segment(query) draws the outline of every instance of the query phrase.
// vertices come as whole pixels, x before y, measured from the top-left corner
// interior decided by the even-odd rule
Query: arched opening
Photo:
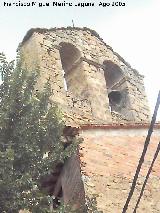
[[[116,64],[115,64],[111,61],[104,61],[103,66],[104,64],[104,71],[106,72],[104,72],[107,88],[110,90],[115,89],[117,84],[119,83],[122,78],[123,80],[123,74],[120,67]]]
[[[104,68],[104,74],[106,82],[106,85],[108,93],[109,103],[111,113],[113,111],[117,112],[122,113],[123,110],[125,106],[126,97],[125,97],[126,95],[124,91],[124,75],[120,67],[116,64],[109,60],[106,61],[105,60],[103,64]]]
[[[69,43],[61,42],[63,43],[60,43],[61,48],[60,49],[60,54],[63,71],[64,83],[65,90],[67,91],[70,87],[72,83],[71,72],[72,71],[76,69],[78,65],[79,60],[81,55],[79,50],[73,45]]]
[[[110,101],[113,105],[120,104],[121,100],[122,100],[122,96],[120,92],[118,91],[111,91],[108,95]]]

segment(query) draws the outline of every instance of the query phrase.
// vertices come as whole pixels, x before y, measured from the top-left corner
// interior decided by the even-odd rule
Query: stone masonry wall
[[[107,128],[100,126],[102,127],[89,128],[82,128],[81,136],[85,139],[81,147],[81,165],[82,175],[84,182],[86,195],[92,197],[97,195],[98,209],[103,211],[105,213],[121,213],[130,189],[132,181],[143,147],[146,135],[147,135],[147,128],[139,126],[123,128],[123,126],[115,127],[111,126]],[[160,155],[155,164],[151,174],[138,209],[136,213],[158,213],[160,209],[160,199],[159,201],[160,193],[159,189],[160,181]],[[159,141],[160,133],[158,129],[155,129],[151,139],[151,143],[148,149],[145,159],[138,181],[134,195],[129,207],[127,213],[132,213],[134,208],[144,180],[148,169],[150,165]]]
[[[81,178],[80,165],[79,155],[74,155],[66,162],[63,170],[61,174],[61,180],[63,196],[63,200],[65,204],[67,204],[71,205],[73,209],[79,209],[80,212],[84,212],[85,206],[85,197],[84,186]]]
[[[21,50],[25,63],[25,67],[33,69],[38,65],[41,72],[41,76],[38,82],[38,87],[42,88],[47,78],[50,77],[53,91],[52,99],[58,103],[68,116],[73,118],[80,117],[80,123],[104,123],[119,122],[119,120],[116,121],[115,116],[112,120],[112,114],[110,111],[108,95],[109,91],[106,84],[106,78],[104,66],[104,61],[110,61],[118,67],[125,82],[118,87],[120,93],[124,91],[126,103],[122,105],[126,107],[120,111],[116,111],[124,118],[123,122],[132,121],[139,122],[148,121],[150,115],[149,112],[148,105],[144,89],[143,78],[138,72],[133,69],[116,53],[98,37],[95,33],[93,34],[91,30],[87,29],[67,28],[49,30],[43,29],[33,30],[31,34],[27,33],[27,39],[22,43]],[[68,91],[65,90],[64,79],[68,82]],[[69,67],[67,61],[71,62]]]

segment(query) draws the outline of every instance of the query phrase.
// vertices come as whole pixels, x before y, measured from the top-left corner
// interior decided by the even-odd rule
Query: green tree
[[[38,70],[28,71],[22,68],[20,59],[18,59],[15,66],[14,61],[8,63],[3,53],[0,53],[0,72],[2,82],[0,86],[0,166],[0,212],[12,213],[16,213],[21,209],[27,209],[34,213],[38,213],[49,212],[49,204],[50,200],[48,195],[40,188],[40,179],[47,174],[50,174],[57,162],[64,162],[76,149],[78,144],[76,140],[64,150],[64,143],[63,130],[65,125],[58,107],[54,103],[50,101],[51,91],[49,80],[46,83],[42,92],[35,91],[35,87],[39,74]]]

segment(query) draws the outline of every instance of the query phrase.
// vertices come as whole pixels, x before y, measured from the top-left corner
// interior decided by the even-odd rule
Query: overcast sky
[[[78,7],[55,7],[51,6],[53,1],[47,0],[35,1],[36,5],[32,7],[15,7],[17,6],[4,7],[3,5],[5,1],[1,0],[0,5],[0,27],[1,31],[0,36],[0,52],[3,52],[7,55],[8,59],[14,59],[16,54],[16,49],[18,45],[22,40],[27,31],[31,28],[36,27],[43,27],[48,28],[66,26],[72,26],[72,18],[74,21],[76,27],[83,27],[85,26],[93,29],[97,31],[106,43],[113,47],[113,49],[121,55],[124,59],[130,63],[132,67],[138,70],[141,74],[145,75],[145,85],[152,112],[160,87],[160,70],[159,66],[160,58],[160,0],[125,0],[120,2],[126,2],[126,6],[112,7],[114,6],[104,7],[98,6],[100,0],[66,0],[65,2],[88,2],[95,2],[95,7],[84,8]],[[50,7],[38,7],[38,3],[50,3]],[[15,0],[6,0],[5,2],[8,3],[19,2]],[[104,0],[100,2],[112,3],[112,0]],[[21,0],[20,2],[32,2],[32,0]],[[160,121],[160,112],[158,118]],[[58,2],[64,2],[63,0]]]

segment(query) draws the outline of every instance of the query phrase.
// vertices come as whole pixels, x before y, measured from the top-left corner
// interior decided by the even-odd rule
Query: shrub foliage
[[[1,80],[2,82],[0,86],[0,124],[0,212],[13,213],[17,213],[21,209],[27,209],[34,213],[45,212],[49,212],[49,207],[50,197],[40,190],[40,178],[47,174],[50,174],[57,162],[62,162],[76,150],[76,142],[64,149],[63,144],[64,140],[63,135],[64,124],[61,113],[56,105],[52,102],[50,102],[51,90],[49,80],[45,84],[43,91],[40,92],[35,90],[35,86],[39,75],[38,69],[33,71],[28,71],[22,68],[19,58],[16,62],[16,67],[14,61],[7,62],[5,55],[1,53],[0,56],[0,68]]]

